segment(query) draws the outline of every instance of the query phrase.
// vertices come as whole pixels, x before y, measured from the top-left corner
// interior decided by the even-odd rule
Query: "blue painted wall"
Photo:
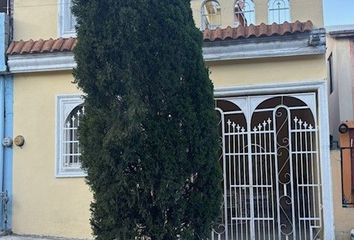
[[[5,136],[12,138],[13,134],[13,77],[7,72],[6,59],[6,53],[8,34],[8,18],[4,13],[0,13],[0,144]],[[12,225],[12,175],[12,147],[4,147],[1,143],[0,148],[0,196],[6,194],[6,206],[5,206],[3,197],[0,197],[0,231],[7,231],[11,229]]]

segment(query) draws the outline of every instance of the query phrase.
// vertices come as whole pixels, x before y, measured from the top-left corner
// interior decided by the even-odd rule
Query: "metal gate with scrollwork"
[[[223,170],[224,179],[223,183],[224,191],[224,198],[222,212],[219,223],[214,226],[211,238],[212,240],[299,239],[323,239],[321,199],[321,190],[320,167],[317,121],[316,93],[303,93],[288,95],[274,95],[220,98],[216,99],[216,108],[220,118],[220,134],[222,141],[220,160]]]

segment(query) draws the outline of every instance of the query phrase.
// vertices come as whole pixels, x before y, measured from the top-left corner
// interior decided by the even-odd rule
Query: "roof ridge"
[[[228,26],[224,28],[208,29],[204,30],[203,35],[203,40],[209,42],[220,40],[224,40],[231,39],[233,40],[241,38],[259,37],[266,36],[281,35],[279,36],[301,32],[307,32],[313,30],[313,24],[310,20],[303,22],[298,20],[294,22],[285,22],[281,24],[274,23],[270,24],[263,23],[256,25],[250,24],[249,26],[245,26],[241,25],[236,27],[232,27]],[[230,32],[233,31],[232,37],[230,37]]]
[[[281,36],[289,34],[313,31],[313,23],[309,20],[305,22],[297,21],[291,23],[287,22],[280,24],[275,23],[269,24],[263,23],[256,25],[242,26],[234,27],[228,26],[224,28],[206,29],[203,32],[203,40],[206,42],[229,40],[234,40],[244,38],[271,36],[277,35]],[[20,40],[12,41],[9,46],[6,53],[8,55],[16,55],[33,54],[46,53],[69,52],[73,50],[77,43],[77,37],[60,37],[55,39],[51,38],[45,40],[41,39],[35,40],[30,39],[26,41]]]

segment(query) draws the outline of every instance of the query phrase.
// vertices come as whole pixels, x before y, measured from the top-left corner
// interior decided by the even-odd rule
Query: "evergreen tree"
[[[77,18],[78,25],[77,29],[78,43],[74,50],[77,67],[74,72],[76,81],[85,94],[85,115],[80,129],[81,159],[83,167],[87,172],[87,181],[92,190],[94,198],[91,208],[92,214],[91,223],[96,239],[104,240],[117,239],[185,240],[194,239],[205,239],[211,235],[211,225],[220,212],[221,198],[221,172],[217,157],[218,145],[217,122],[213,99],[213,88],[202,58],[202,35],[194,24],[189,0],[74,0],[73,12]]]

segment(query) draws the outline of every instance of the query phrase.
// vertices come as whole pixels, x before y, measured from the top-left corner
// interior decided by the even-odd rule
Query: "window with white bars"
[[[234,26],[237,27],[241,25],[242,26],[248,26],[252,24],[255,24],[255,5],[253,0],[237,0],[235,1],[234,12]]]
[[[202,5],[201,10],[201,28],[202,30],[209,29],[215,29],[221,26],[221,8],[220,3],[216,0],[205,0]]]
[[[59,11],[60,15],[60,36],[63,37],[70,37],[75,36],[76,32],[75,30],[76,20],[75,16],[73,15],[71,10],[72,6],[72,0],[59,0],[59,5],[60,7]]]
[[[78,136],[78,130],[80,123],[81,116],[83,115],[85,110],[83,104],[83,100],[81,96],[57,96],[57,151],[56,174],[57,177],[76,177],[85,176],[84,172],[81,168],[80,157],[81,153],[80,150],[80,146]]]
[[[280,24],[284,23],[285,21],[290,22],[290,0],[269,0],[268,3],[268,20],[269,24],[275,23]]]

